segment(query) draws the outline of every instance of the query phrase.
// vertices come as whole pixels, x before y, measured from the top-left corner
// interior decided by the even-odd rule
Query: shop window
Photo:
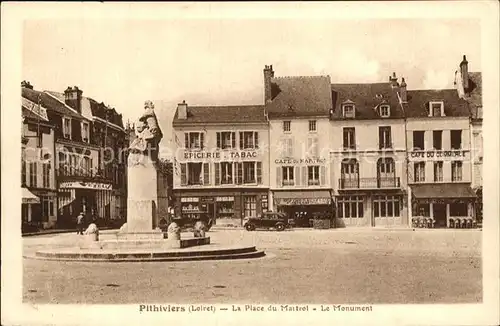
[[[308,166],[308,185],[320,185],[319,166]]]
[[[259,136],[258,132],[240,132],[240,149],[255,149],[259,148]]]
[[[361,218],[364,216],[363,197],[359,196],[347,196],[345,197],[339,197],[337,201],[337,216],[340,218]]]
[[[355,139],[355,128],[351,127],[347,128],[343,128],[343,148],[346,149],[354,149],[356,148]]]
[[[257,197],[255,196],[244,196],[243,200],[244,202],[244,217],[256,217],[257,215]]]
[[[309,120],[309,132],[316,132],[317,130],[317,121],[315,120]]]
[[[216,199],[217,205],[217,218],[229,218],[233,217],[234,213],[234,197],[217,197]]]
[[[319,156],[318,151],[318,138],[316,137],[311,137],[309,138],[308,139],[308,151],[307,149],[308,156],[313,157],[317,157]]]
[[[414,182],[425,182],[425,162],[415,162],[414,165]]]
[[[291,132],[291,121],[283,121],[283,131],[286,132]]]
[[[451,149],[461,149],[462,145],[462,130],[451,130],[450,133],[450,135]]]
[[[28,204],[22,204],[22,221],[25,222],[29,222],[29,208]]]
[[[185,148],[188,149],[192,149],[199,150],[204,148],[204,133],[200,132],[187,132],[189,133],[185,133]]]
[[[379,149],[385,149],[392,148],[391,129],[390,125],[389,127],[379,127]]]
[[[425,131],[413,131],[413,150],[425,150]]]
[[[426,203],[419,203],[421,204],[417,204],[415,210],[413,211],[413,215],[417,216],[430,217],[430,204]]]
[[[282,185],[285,186],[293,186],[294,184],[294,167],[292,166],[284,166],[286,167],[282,167],[282,177],[283,175],[282,181]]]
[[[450,216],[455,217],[459,216],[461,217],[468,216],[468,212],[467,205],[466,203],[452,203],[448,206],[450,206]]]
[[[37,162],[31,162],[29,163],[30,169],[30,187],[37,187]]]
[[[436,150],[442,150],[442,130],[434,130],[433,133],[433,148]]]
[[[438,162],[434,162],[434,182],[442,182],[443,180],[443,161],[436,161]]]
[[[374,217],[400,217],[400,198],[397,196],[375,196],[373,201],[374,205],[373,211],[374,209]]]
[[[452,171],[452,181],[454,182],[458,182],[462,181],[462,161],[454,161],[451,163]]]
[[[218,132],[216,133],[217,139],[217,148],[220,149],[234,149],[236,146],[236,133],[234,132]]]

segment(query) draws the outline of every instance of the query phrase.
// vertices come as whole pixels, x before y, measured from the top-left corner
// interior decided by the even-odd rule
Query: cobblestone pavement
[[[241,230],[216,230],[208,233],[214,243],[235,244],[254,244],[259,249],[264,249],[268,255],[264,258],[228,261],[117,263],[58,262],[24,259],[23,290],[23,302],[42,303],[87,303],[92,304],[121,303],[284,303],[465,303],[482,302],[481,250],[481,232],[474,230],[425,230],[415,231],[335,230],[297,230],[283,232],[263,231],[248,232]],[[48,246],[66,246],[74,244],[78,239],[76,234],[55,235],[24,238],[24,252],[29,253]]]

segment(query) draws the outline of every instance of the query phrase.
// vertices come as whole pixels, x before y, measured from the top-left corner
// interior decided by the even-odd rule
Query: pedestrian
[[[77,216],[77,234],[83,235],[84,220],[84,216],[83,212],[79,212],[81,213]]]

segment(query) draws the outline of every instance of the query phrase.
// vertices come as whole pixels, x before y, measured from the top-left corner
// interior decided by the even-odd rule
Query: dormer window
[[[355,116],[355,105],[352,103],[346,103],[348,104],[343,104],[342,109],[344,118],[354,118]]]
[[[438,117],[445,116],[444,111],[444,105],[443,101],[431,101],[433,102],[429,102],[429,117]]]
[[[388,105],[381,105],[379,108],[379,113],[381,117],[389,117],[390,115],[390,106]]]

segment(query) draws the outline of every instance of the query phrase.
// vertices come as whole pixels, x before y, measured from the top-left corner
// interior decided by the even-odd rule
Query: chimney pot
[[[272,66],[273,65],[265,65],[264,74],[264,103],[268,103],[272,100],[271,85],[271,80],[274,76],[274,72]]]
[[[466,94],[470,92],[469,87],[468,66],[468,62],[466,59],[466,55],[463,55],[463,59],[460,65],[461,74],[463,87]]]

